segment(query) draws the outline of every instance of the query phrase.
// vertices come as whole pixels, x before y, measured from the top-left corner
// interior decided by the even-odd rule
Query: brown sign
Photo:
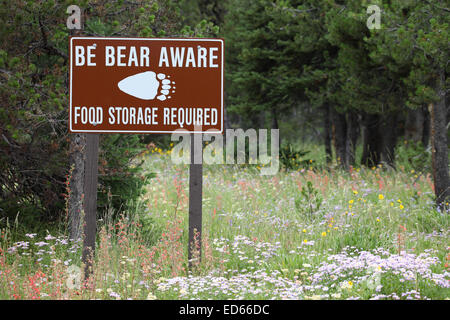
[[[70,41],[70,111],[69,128],[70,132],[111,133],[171,133],[177,129],[185,129],[191,132],[223,132],[223,117],[224,45],[222,39],[171,39],[72,37]],[[194,124],[202,127],[201,131],[194,131]]]

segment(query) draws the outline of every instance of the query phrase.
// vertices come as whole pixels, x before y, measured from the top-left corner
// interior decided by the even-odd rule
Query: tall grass
[[[171,299],[222,298],[241,299],[444,299],[449,297],[449,213],[435,210],[432,199],[432,183],[430,175],[419,175],[400,169],[396,171],[381,167],[366,169],[360,168],[345,172],[335,169],[326,170],[305,168],[293,171],[280,171],[276,176],[261,176],[257,166],[204,166],[202,258],[194,261],[192,269],[188,269],[188,166],[171,164],[169,155],[160,150],[145,156],[148,171],[157,173],[147,186],[145,194],[130,212],[119,214],[115,220],[107,219],[100,221],[93,276],[85,283],[76,271],[82,269],[79,244],[70,242],[62,235],[34,236],[30,234],[11,239],[12,227],[1,230],[0,275],[0,299]],[[321,150],[310,153],[319,160]]]

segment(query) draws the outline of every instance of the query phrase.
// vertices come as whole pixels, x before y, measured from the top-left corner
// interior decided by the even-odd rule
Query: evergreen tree
[[[377,47],[371,56],[373,60],[382,62],[390,72],[401,75],[398,82],[407,88],[408,99],[406,105],[410,108],[420,108],[424,105],[428,105],[431,116],[432,166],[437,205],[441,205],[449,201],[450,193],[450,186],[448,152],[448,129],[447,125],[448,113],[448,106],[446,100],[449,90],[450,82],[447,78],[450,69],[449,60],[450,44],[449,29],[450,19],[448,1],[421,1],[412,0],[404,1],[387,2],[384,7],[383,15],[384,25],[374,38],[368,41]]]

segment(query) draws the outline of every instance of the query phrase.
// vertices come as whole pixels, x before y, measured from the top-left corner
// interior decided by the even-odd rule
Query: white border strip
[[[72,37],[70,40],[70,50],[69,54],[70,58],[70,90],[69,94],[70,98],[69,115],[69,122],[70,132],[75,133],[85,132],[88,133],[140,133],[144,134],[149,133],[173,133],[182,128],[178,128],[173,131],[143,131],[129,130],[125,131],[121,130],[72,130],[72,76],[73,72],[72,49],[74,39],[79,39],[83,40],[87,39],[100,40],[130,40],[134,41],[138,40],[151,41],[168,41],[166,40],[175,41],[218,41],[222,43],[221,72],[221,131],[188,131],[188,133],[223,133],[224,117],[224,47],[224,43],[223,39],[204,39],[200,38],[196,39],[190,38],[182,39],[184,38],[131,38],[109,37]]]

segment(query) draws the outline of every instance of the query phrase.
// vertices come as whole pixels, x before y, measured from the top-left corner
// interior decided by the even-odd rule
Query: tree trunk
[[[276,109],[274,108],[272,108],[272,129],[279,129],[278,118],[276,113]]]
[[[434,184],[436,199],[436,203],[438,207],[445,205],[450,199],[450,182],[448,162],[447,128],[446,127],[447,112],[445,82],[445,74],[442,70],[440,77],[440,85],[438,90],[439,100],[437,104],[430,104],[429,108],[431,119],[431,132],[432,154],[432,165]]]
[[[70,175],[69,186],[68,215],[69,225],[68,223],[69,231],[69,239],[77,240],[81,239],[82,229],[81,221],[82,222],[83,203],[84,177],[84,167],[85,163],[84,156],[84,151],[86,142],[84,134],[76,133],[71,133],[70,137],[69,162],[71,174]]]
[[[330,108],[328,104],[325,104],[323,108],[324,110],[323,120],[324,130],[324,139],[326,158],[326,162],[328,166],[332,161],[332,150],[331,141],[330,112]]]
[[[422,111],[424,115],[423,127],[422,134],[422,143],[425,149],[426,148],[427,148],[429,144],[430,136],[430,114],[426,106],[422,106]]]
[[[408,110],[405,122],[405,140],[409,140],[417,142],[422,140],[423,134],[424,114],[422,108],[418,108],[416,109],[410,109]]]
[[[355,152],[358,134],[359,134],[358,116],[355,112],[349,111],[347,114],[347,124],[346,147],[346,161],[348,166],[355,166]]]
[[[382,137],[380,133],[380,116],[376,114],[366,114],[364,118],[363,148],[363,153],[361,161],[361,164],[371,167],[378,165],[380,163],[381,157]]]
[[[381,127],[382,141],[381,157],[381,161],[388,165],[388,166],[395,167],[395,148],[397,141],[397,128],[398,116],[397,112],[392,114],[388,114],[385,118]]]
[[[225,130],[231,128],[231,124],[229,120],[229,118],[227,112],[226,106],[225,105],[223,109],[224,115],[223,113],[224,125],[223,123],[224,129],[223,127],[225,133]],[[224,93],[224,96],[226,102],[227,100],[227,93]]]
[[[347,126],[346,119],[345,115],[338,113],[333,107],[332,111],[333,129],[333,141],[335,149],[336,158],[338,165],[344,169],[348,169],[348,165],[346,151]]]
[[[83,204],[84,185],[85,163],[85,156],[86,138],[85,134],[79,133],[69,133],[70,138],[69,155],[69,165],[70,171],[68,209],[68,220],[69,238],[73,240],[80,240],[83,232]],[[82,30],[70,30],[70,36],[82,36]]]

